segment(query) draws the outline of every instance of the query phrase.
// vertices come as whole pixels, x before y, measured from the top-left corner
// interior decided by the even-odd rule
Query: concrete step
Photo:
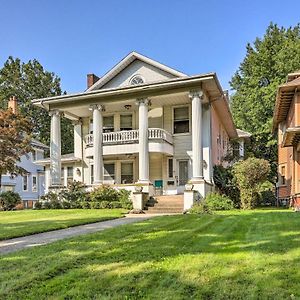
[[[164,196],[155,196],[154,199],[150,200],[147,205],[147,210],[146,208],[145,212],[150,214],[153,213],[182,213],[183,211],[183,195],[166,195]]]

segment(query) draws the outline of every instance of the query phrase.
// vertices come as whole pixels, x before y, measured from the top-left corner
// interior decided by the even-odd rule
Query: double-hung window
[[[121,115],[120,118],[120,129],[121,131],[128,130],[132,130],[132,114],[128,114],[124,115]]]
[[[114,130],[114,117],[113,115],[111,116],[107,116],[103,117],[103,132],[105,133],[109,132],[113,132]]]
[[[37,192],[37,176],[32,176],[32,192]]]
[[[133,183],[133,163],[131,162],[123,162],[125,163],[121,163],[121,182],[122,184]]]
[[[174,117],[173,130],[174,134],[187,133],[189,133],[190,122],[189,117],[189,107],[187,106],[185,107],[175,107],[174,110]]]
[[[23,176],[23,191],[28,191],[28,175],[24,175],[26,176]]]
[[[104,166],[104,180],[107,181],[113,181],[115,178],[115,164],[113,163],[105,163]]]

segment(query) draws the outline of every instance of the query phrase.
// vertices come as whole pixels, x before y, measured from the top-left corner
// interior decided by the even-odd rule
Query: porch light
[[[76,168],[76,172],[77,176],[81,176],[81,172],[79,168]]]

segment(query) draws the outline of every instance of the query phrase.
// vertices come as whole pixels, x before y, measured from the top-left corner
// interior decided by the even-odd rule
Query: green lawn
[[[2,257],[0,263],[0,299],[173,299],[300,299],[300,214],[285,210],[257,210],[249,212],[228,212],[216,215],[197,216],[193,215],[166,216],[155,218],[144,222],[119,227],[101,232],[57,242],[49,245],[25,250]]]
[[[103,209],[99,210],[79,209],[69,209],[65,210],[30,210],[8,211],[0,211],[0,240],[27,235],[35,233],[43,232],[57,229],[61,229],[73,226],[112,219],[122,217],[125,211],[121,209]]]

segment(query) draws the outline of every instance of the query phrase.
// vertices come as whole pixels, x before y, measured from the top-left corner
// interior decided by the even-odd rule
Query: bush
[[[77,208],[90,209],[91,207],[91,202],[85,201],[81,201],[83,202],[77,202],[75,203],[79,206],[75,207]]]
[[[234,176],[232,167],[224,168],[224,167],[220,165],[216,165],[213,169],[213,176],[214,182],[219,192],[232,200],[234,204],[234,207],[239,208],[240,206],[240,192],[238,187]]]
[[[193,206],[189,211],[190,214],[212,214],[212,211],[205,202],[206,201],[203,201],[199,202],[193,205]]]
[[[87,186],[82,183],[77,181],[73,181],[72,183],[68,185],[68,188],[60,192],[59,195],[60,199],[66,201],[70,202],[72,208],[78,208],[79,204],[79,202],[85,201],[89,201],[89,193],[85,191],[86,187]]]
[[[101,207],[100,203],[102,202],[97,202],[93,201],[91,202],[90,203],[90,207],[93,209],[100,209]]]
[[[44,202],[43,203],[43,208],[46,209],[51,209],[51,205],[50,201],[46,201]]]
[[[257,204],[257,200],[260,186],[267,178],[270,172],[270,165],[268,161],[261,159],[251,157],[246,160],[236,163],[233,168],[235,178],[240,191],[241,201],[241,205],[243,209],[249,209],[254,208]]]
[[[38,210],[41,209],[42,209],[42,202],[38,201],[36,201],[33,208]]]
[[[108,201],[110,202],[119,200],[119,191],[107,185],[103,185],[98,188],[94,189],[90,194],[91,201],[97,202]]]
[[[49,202],[51,210],[52,209],[60,209],[62,208],[62,204],[61,203],[58,199],[53,199],[55,200],[52,200]]]
[[[18,204],[21,204],[21,198],[19,194],[15,192],[11,191],[6,191],[8,192],[4,192],[0,193],[0,208],[5,211],[14,209]]]
[[[209,209],[214,210],[228,210],[233,209],[234,205],[232,200],[225,196],[217,193],[210,193],[205,197],[204,201]]]
[[[111,208],[111,203],[108,201],[104,201],[100,202],[100,208],[104,209],[107,208]]]
[[[71,207],[71,203],[68,201],[63,200],[61,203],[61,207],[64,209],[70,209]]]
[[[117,201],[111,203],[111,208],[122,208],[123,207],[121,202]]]
[[[119,202],[121,203],[121,207],[125,209],[129,209],[129,210],[133,209],[133,204],[130,198],[130,191],[124,189],[120,189],[122,190],[119,190]]]

